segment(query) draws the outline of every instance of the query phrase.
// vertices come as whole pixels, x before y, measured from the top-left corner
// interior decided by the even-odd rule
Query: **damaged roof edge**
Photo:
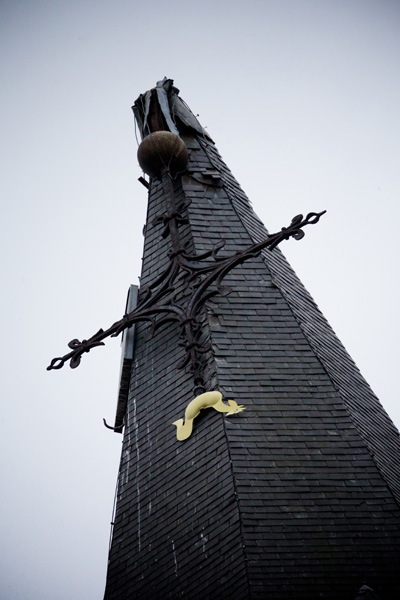
[[[173,80],[165,77],[162,81],[157,82],[157,86],[139,96],[132,107],[136,121],[138,125],[142,139],[153,132],[149,119],[150,109],[150,103],[153,93],[155,92],[160,110],[164,118],[169,131],[180,136],[179,125],[180,123],[189,128],[213,142],[211,136],[206,132],[190,109],[186,104],[179,96],[179,89],[173,86]]]

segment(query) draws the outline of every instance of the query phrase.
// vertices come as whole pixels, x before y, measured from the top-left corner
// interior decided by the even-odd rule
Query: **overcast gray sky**
[[[105,348],[94,349],[76,370],[45,371],[51,358],[64,354],[72,337],[82,339],[111,324],[123,314],[127,289],[140,273],[147,191],[136,181],[140,174],[131,105],[136,97],[165,76],[173,78],[182,96],[213,136],[219,150],[270,231],[278,230],[300,212],[328,210],[318,225],[308,229],[302,242],[290,241],[281,247],[398,427],[400,422],[398,395],[399,284],[398,280],[400,101],[400,2],[392,0],[294,0],[170,2],[4,0],[0,2],[2,219],[1,250],[2,311],[0,449],[2,491],[0,525],[0,597],[5,600],[97,600],[102,597],[106,571],[109,529],[122,438],[104,428],[101,419],[114,420],[120,357],[119,340],[109,340]]]

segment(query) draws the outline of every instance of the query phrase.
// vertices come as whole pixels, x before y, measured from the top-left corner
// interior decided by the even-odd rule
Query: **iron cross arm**
[[[278,232],[269,236],[265,240],[251,245],[247,248],[228,257],[216,256],[224,245],[220,242],[211,250],[200,255],[189,255],[181,247],[170,253],[170,264],[162,275],[152,284],[141,290],[139,302],[136,308],[105,330],[101,329],[87,340],[72,339],[68,345],[71,351],[61,357],[53,358],[47,370],[61,369],[68,360],[72,369],[80,365],[82,355],[95,347],[103,345],[106,338],[117,336],[135,323],[147,321],[151,323],[151,335],[162,325],[168,322],[178,322],[181,328],[181,335],[187,355],[185,360],[178,366],[182,368],[190,363],[195,380],[202,382],[200,356],[207,350],[201,342],[199,333],[201,325],[198,316],[206,301],[213,296],[221,292],[222,281],[232,269],[248,260],[257,256],[265,249],[273,250],[283,241],[292,238],[299,240],[304,237],[303,227],[312,224],[316,224],[326,211],[318,213],[311,212],[304,218],[301,214],[294,217],[288,227],[284,227]],[[194,278],[201,281],[192,288],[192,293],[183,305],[178,304],[173,283],[182,270],[190,283]],[[201,262],[210,258],[214,259],[212,263],[205,264]]]

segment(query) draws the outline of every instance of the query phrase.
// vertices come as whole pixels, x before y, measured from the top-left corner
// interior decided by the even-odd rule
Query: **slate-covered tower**
[[[137,99],[133,110],[143,139],[158,131],[170,131],[184,141],[188,154],[187,168],[180,160],[181,146],[177,146],[168,163],[159,146],[140,158],[151,176],[139,305],[157,301],[158,313],[148,311],[150,324],[138,319],[134,331],[128,330],[115,429],[120,432],[125,424],[114,528],[109,560],[105,599],[267,600],[314,599],[348,600],[374,598],[393,600],[400,597],[399,531],[400,521],[400,435],[330,327],[278,249],[267,248],[246,257],[209,286],[194,309],[201,285],[217,263],[269,238],[268,234],[211,140],[179,96],[169,79]],[[197,396],[214,390],[222,393],[224,406],[244,405],[245,410],[229,417],[210,407],[193,416],[193,433],[183,441],[178,440],[179,419],[191,420],[185,410]],[[136,301],[132,292],[128,312],[134,310]],[[166,307],[178,306],[176,314]]]

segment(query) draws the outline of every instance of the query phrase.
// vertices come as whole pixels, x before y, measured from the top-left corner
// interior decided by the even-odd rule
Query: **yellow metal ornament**
[[[208,408],[214,408],[217,412],[226,413],[227,416],[235,414],[245,410],[244,405],[239,405],[233,400],[228,400],[228,407],[222,400],[222,394],[218,391],[210,391],[202,394],[198,396],[189,403],[185,411],[184,419],[179,419],[171,424],[177,426],[177,438],[179,441],[183,441],[190,437],[193,429],[193,421],[199,414],[201,410]]]

